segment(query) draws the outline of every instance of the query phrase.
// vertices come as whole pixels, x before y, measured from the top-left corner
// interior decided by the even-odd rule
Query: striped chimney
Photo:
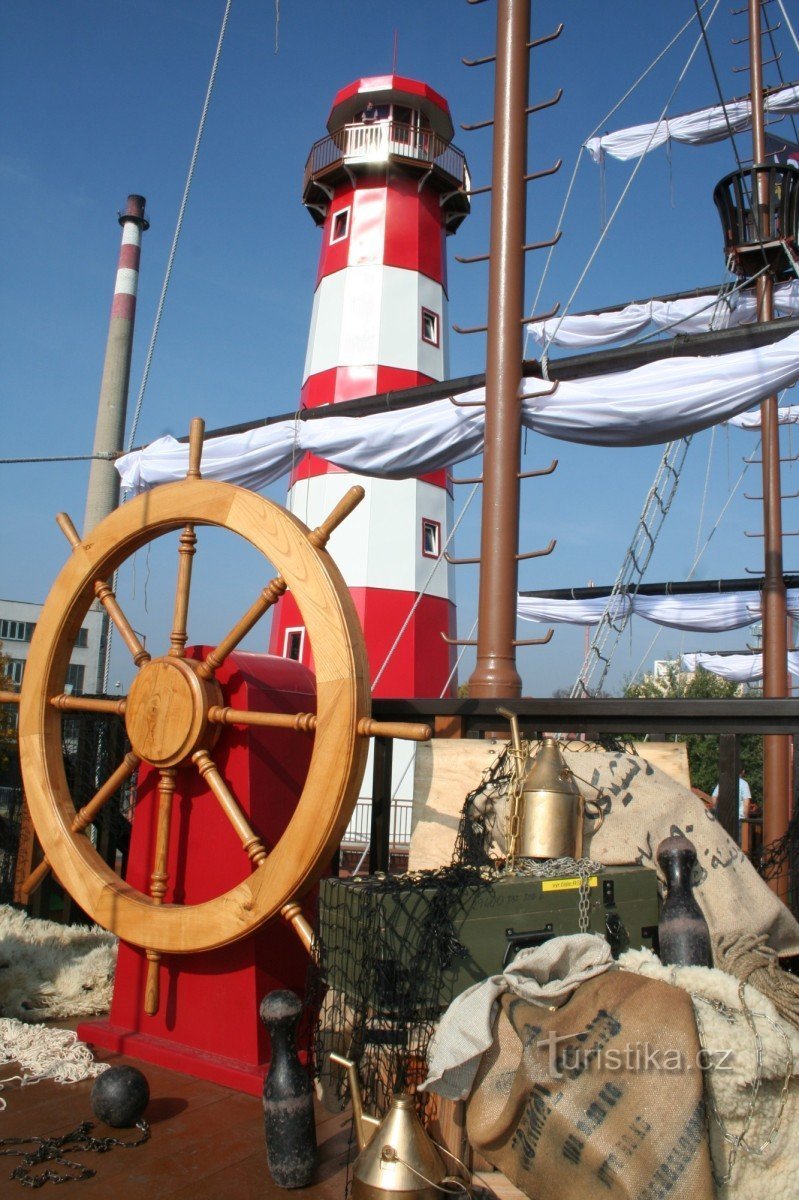
[[[150,226],[145,216],[145,200],[143,196],[133,194],[128,197],[126,210],[118,216],[123,231],[113,298],[98,409],[93,450],[95,456],[115,453],[123,449],[139,269],[142,232]],[[120,484],[118,474],[111,459],[95,458],[91,464],[83,529],[84,536],[118,506]]]

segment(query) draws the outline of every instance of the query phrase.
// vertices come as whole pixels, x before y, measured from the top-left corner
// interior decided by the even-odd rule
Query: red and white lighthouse
[[[445,241],[469,212],[467,167],[463,154],[452,145],[453,125],[446,100],[425,83],[394,75],[360,79],[337,93],[327,124],[330,135],[313,145],[305,170],[303,201],[323,233],[300,405],[313,407],[443,379],[448,376],[447,299]],[[363,503],[334,535],[329,548],[350,588],[363,625],[375,695],[432,697],[446,689],[452,666],[452,651],[440,634],[454,634],[455,611],[452,570],[440,557],[451,523],[451,488],[445,470],[417,479],[390,481],[354,476],[308,453],[297,463],[290,480],[288,508],[313,528],[356,481],[367,490]],[[310,649],[298,609],[288,594],[275,614],[270,652],[310,662]]]

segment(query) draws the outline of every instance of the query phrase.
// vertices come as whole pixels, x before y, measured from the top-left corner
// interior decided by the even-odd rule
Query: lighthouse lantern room
[[[328,135],[313,146],[305,170],[302,200],[323,234],[301,394],[303,409],[413,386],[449,377],[445,239],[469,213],[469,178],[464,154],[452,145],[453,127],[447,101],[425,83],[392,75],[360,79],[337,93],[327,123]],[[289,509],[308,525],[315,526],[355,481],[366,487],[365,500],[331,540],[329,549],[352,593],[364,629],[375,695],[434,697],[452,692],[452,651],[440,634],[454,635],[455,609],[451,568],[441,556],[451,525],[451,485],[446,470],[416,479],[394,481],[357,477],[307,453],[296,462],[289,485]],[[287,594],[272,627],[271,652],[310,663],[311,652],[298,608]]]

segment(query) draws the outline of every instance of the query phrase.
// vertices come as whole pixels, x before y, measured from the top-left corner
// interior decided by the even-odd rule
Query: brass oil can
[[[584,799],[554,737],[544,737],[537,754],[532,758],[526,756],[519,730],[518,719],[515,713],[499,707],[498,712],[507,718],[511,724],[512,742],[519,772],[523,780],[520,797],[520,830],[518,842],[508,856],[541,859],[551,859],[564,857],[581,858],[583,854],[584,823],[586,818],[596,821],[592,831],[597,832],[605,816],[596,803]]]

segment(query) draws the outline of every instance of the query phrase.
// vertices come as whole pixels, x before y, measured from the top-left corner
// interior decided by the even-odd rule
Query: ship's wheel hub
[[[190,758],[198,749],[210,749],[218,734],[218,727],[208,724],[208,709],[222,703],[222,693],[217,683],[199,678],[193,661],[164,655],[144,665],[135,678],[127,699],[125,721],[133,752],[142,760],[157,768],[174,767]]]

